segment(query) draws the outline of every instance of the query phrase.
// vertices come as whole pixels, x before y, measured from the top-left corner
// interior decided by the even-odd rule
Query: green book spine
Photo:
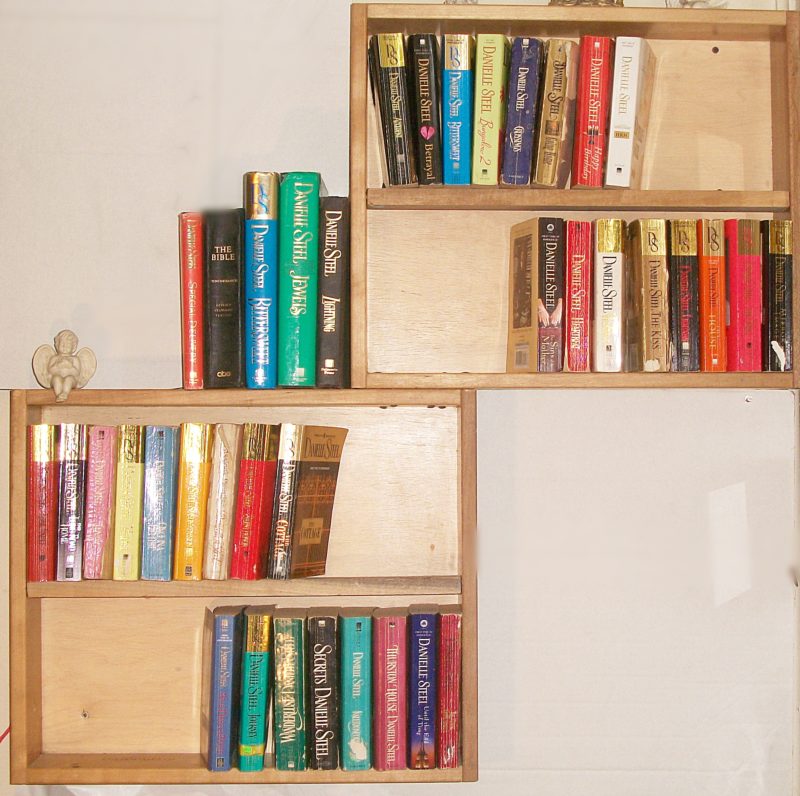
[[[278,770],[306,770],[305,667],[305,616],[288,610],[277,610],[274,620],[275,687],[274,710],[275,764]]]
[[[259,771],[263,769],[266,747],[267,725],[267,713],[269,701],[269,677],[272,610],[256,606],[245,609],[244,646],[242,660],[240,724],[239,741],[239,768],[243,771]]]
[[[278,331],[278,382],[280,386],[315,386],[319,216],[320,174],[311,172],[291,172],[283,175],[280,189]]]

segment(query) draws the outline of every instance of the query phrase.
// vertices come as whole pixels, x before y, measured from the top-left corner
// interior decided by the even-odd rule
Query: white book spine
[[[621,372],[623,364],[623,328],[622,311],[624,294],[623,289],[624,254],[620,251],[604,251],[596,233],[594,249],[593,292],[594,319],[593,326],[593,370],[597,372]]]

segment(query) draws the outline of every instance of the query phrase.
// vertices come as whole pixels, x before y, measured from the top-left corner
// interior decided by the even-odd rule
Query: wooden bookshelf
[[[13,783],[296,783],[461,781],[477,779],[476,419],[474,391],[436,390],[258,391],[79,391],[58,405],[48,390],[11,392],[10,540],[11,672],[11,778]],[[348,427],[349,433],[339,477],[326,576],[292,581],[259,581],[26,583],[26,426],[35,422],[136,423],[174,424],[190,420],[209,422],[307,422]],[[461,604],[463,611],[463,687],[464,709],[462,767],[451,770],[380,772],[280,772],[270,768],[258,773],[207,771],[200,749],[200,683],[202,671],[202,627],[206,607],[232,603],[292,606],[386,606],[418,603]]]
[[[799,373],[698,374],[506,374],[508,236],[511,225],[537,215],[553,214],[585,220],[611,215],[631,220],[638,217],[798,217],[798,40],[798,12],[641,8],[597,8],[524,5],[396,5],[383,3],[351,6],[350,184],[352,208],[352,325],[353,385],[370,388],[569,388],[790,388],[800,386]],[[368,108],[369,89],[365,55],[369,35],[382,32],[479,33],[577,38],[584,34],[645,36],[660,59],[640,190],[462,186],[381,187],[379,138]],[[795,288],[794,315],[800,317],[800,289]],[[800,325],[796,324],[794,346],[800,344]]]

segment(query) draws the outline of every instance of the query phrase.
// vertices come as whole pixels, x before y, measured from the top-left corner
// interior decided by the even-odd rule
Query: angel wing
[[[38,347],[34,353],[32,360],[32,366],[36,379],[41,386],[45,388],[50,387],[51,383],[51,375],[48,370],[48,366],[51,360],[56,354],[55,350],[50,344],[45,344]]]
[[[84,348],[78,351],[76,355],[80,362],[80,376],[76,383],[76,387],[81,388],[85,386],[96,371],[97,365],[97,360],[93,351],[88,348]]]

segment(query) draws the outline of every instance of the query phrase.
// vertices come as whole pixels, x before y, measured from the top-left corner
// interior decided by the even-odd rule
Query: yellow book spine
[[[114,524],[114,534],[113,579],[127,581],[140,579],[140,557],[141,543],[144,472],[144,463],[143,426],[124,424],[119,427],[118,437]]]

